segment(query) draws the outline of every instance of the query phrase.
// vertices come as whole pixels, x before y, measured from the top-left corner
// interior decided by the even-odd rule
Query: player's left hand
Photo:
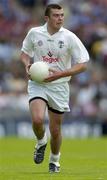
[[[57,71],[53,69],[49,69],[49,76],[46,78],[45,78],[44,82],[50,82],[58,79],[62,77],[62,71]]]

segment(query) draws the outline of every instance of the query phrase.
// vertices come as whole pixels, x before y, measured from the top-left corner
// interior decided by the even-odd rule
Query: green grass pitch
[[[43,163],[39,165],[34,164],[33,159],[33,152],[35,143],[34,139],[28,139],[13,137],[9,137],[5,138],[1,138],[0,141],[0,180],[107,180],[107,137],[103,138],[98,138],[76,139],[63,139],[61,150],[61,162],[60,160],[61,168],[61,172],[59,173],[53,174],[49,174],[48,171],[48,159],[50,151],[49,141],[46,151],[45,158],[45,159]]]

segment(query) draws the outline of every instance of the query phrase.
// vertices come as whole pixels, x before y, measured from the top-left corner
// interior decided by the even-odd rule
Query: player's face
[[[58,10],[60,9],[51,9],[49,17],[47,17],[47,21],[49,26],[53,29],[59,30],[63,24],[64,20],[64,14],[63,9]]]

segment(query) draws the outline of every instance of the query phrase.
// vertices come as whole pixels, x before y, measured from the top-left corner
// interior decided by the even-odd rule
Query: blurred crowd
[[[46,4],[51,3],[59,3],[64,6],[65,12],[65,22],[64,26],[75,33],[82,41],[85,45],[90,55],[90,61],[88,67],[88,71],[84,72],[79,75],[72,78],[70,82],[71,91],[70,98],[71,113],[73,117],[83,116],[91,118],[100,120],[107,123],[107,0],[73,0],[69,1],[59,0],[54,1],[50,0],[0,0],[0,111],[7,108],[11,110],[20,109],[18,110],[28,111],[28,106],[26,88],[27,80],[24,68],[20,61],[20,51],[23,39],[30,28],[34,26],[37,26],[44,22],[43,15]]]

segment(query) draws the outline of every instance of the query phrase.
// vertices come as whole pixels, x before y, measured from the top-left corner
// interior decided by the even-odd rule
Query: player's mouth
[[[63,23],[64,22],[61,22],[57,23],[57,25],[62,25]]]

